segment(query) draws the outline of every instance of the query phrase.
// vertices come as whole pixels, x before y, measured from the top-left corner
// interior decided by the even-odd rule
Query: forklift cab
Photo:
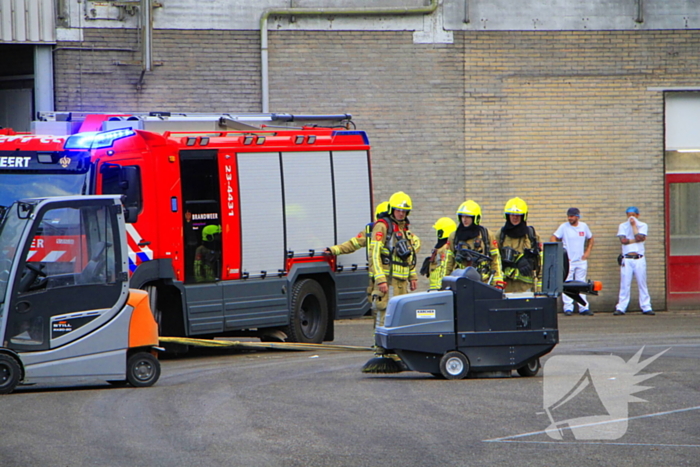
[[[2,309],[0,324],[3,347],[19,352],[45,350],[58,347],[78,338],[113,311],[122,307],[128,293],[128,278],[122,253],[116,246],[121,246],[118,216],[121,211],[121,205],[116,197],[98,199],[71,199],[31,200],[15,202],[6,212],[0,232],[0,298]]]
[[[129,290],[127,246],[122,204],[119,196],[73,196],[22,200],[5,209],[0,224],[0,372],[0,394],[11,392],[16,385],[67,379],[90,380],[100,379],[112,382],[129,382],[136,386],[149,386],[158,379],[160,369],[153,350],[158,344],[157,326],[151,314],[146,292]]]

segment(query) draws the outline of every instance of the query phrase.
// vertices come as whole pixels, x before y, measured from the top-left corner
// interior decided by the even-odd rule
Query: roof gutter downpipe
[[[281,16],[321,16],[325,15],[342,16],[381,16],[428,15],[433,13],[437,8],[440,0],[430,0],[429,5],[421,7],[389,7],[360,9],[348,8],[287,8],[277,9],[275,8],[265,9],[260,19],[261,47],[261,65],[262,107],[262,113],[269,113],[269,87],[268,64],[268,30],[267,25],[270,15]]]

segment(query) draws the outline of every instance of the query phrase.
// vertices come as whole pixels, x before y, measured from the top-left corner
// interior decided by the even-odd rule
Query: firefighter
[[[218,225],[206,225],[202,231],[202,245],[198,246],[195,252],[194,268],[195,272],[195,282],[212,282],[219,279],[218,274],[220,270],[221,248],[221,227]]]
[[[541,267],[542,261],[541,256],[542,252],[540,240],[533,227],[527,225],[528,206],[524,200],[517,197],[508,200],[504,207],[505,224],[500,231],[498,243],[501,255],[504,276],[507,284],[504,292],[533,292],[541,290]]]
[[[363,230],[358,233],[355,237],[341,244],[329,247],[323,252],[326,254],[339,255],[352,253],[362,248],[365,248],[367,244],[367,240],[375,223],[378,218],[388,215],[389,202],[386,201],[379,204],[375,211],[374,222],[368,223]],[[371,302],[371,294],[374,287],[374,281],[371,272],[371,266],[369,269],[369,284],[367,290],[368,297]],[[368,259],[368,264],[371,264],[371,256],[368,251],[367,257]]]
[[[362,248],[366,247],[368,237],[375,222],[372,222],[367,224],[363,230],[359,232],[356,236],[343,243],[326,248],[325,253],[335,255],[350,254]],[[374,221],[376,222],[377,219],[382,216],[388,215],[389,202],[386,201],[379,204],[375,210]]]
[[[444,217],[437,220],[433,227],[436,231],[437,235],[437,242],[432,251],[430,256],[426,258],[421,269],[421,274],[429,278],[430,283],[429,290],[438,290],[441,288],[442,280],[445,274],[447,262],[446,255],[448,248],[448,238],[457,228],[455,221],[448,217]]]
[[[417,289],[416,257],[415,248],[411,240],[414,236],[410,233],[408,216],[412,207],[411,198],[403,192],[396,192],[389,198],[389,215],[379,218],[373,227],[370,238],[370,272],[375,283],[372,293],[372,300],[377,311],[376,315],[376,326],[383,326],[387,304],[389,299],[389,286],[393,287],[394,296],[402,295]]]
[[[483,282],[502,289],[505,287],[501,265],[501,259],[497,240],[485,226],[481,226],[482,212],[479,204],[472,200],[467,200],[459,206],[456,212],[459,223],[457,229],[449,237],[447,244],[447,263],[445,269],[445,274],[450,274],[453,270],[473,266],[480,274]]]

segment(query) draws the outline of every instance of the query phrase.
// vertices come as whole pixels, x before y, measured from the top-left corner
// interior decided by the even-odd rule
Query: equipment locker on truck
[[[359,317],[370,309],[366,297],[367,263],[364,252],[336,257],[323,255],[323,249],[355,234],[358,225],[366,225],[372,214],[369,145],[366,133],[354,129],[349,115],[229,114],[222,115],[151,113],[43,113],[30,134],[18,134],[10,130],[0,130],[0,205],[7,206],[16,199],[60,195],[123,194],[132,288],[147,289],[161,336],[204,337],[253,335],[265,340],[282,337],[299,342],[319,342],[333,339],[333,319]]]

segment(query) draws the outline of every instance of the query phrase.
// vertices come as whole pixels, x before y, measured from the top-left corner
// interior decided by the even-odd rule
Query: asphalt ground
[[[19,387],[15,393],[0,397],[0,466],[14,466],[363,466],[490,465],[513,466],[601,466],[700,465],[700,311],[659,313],[652,317],[633,313],[620,317],[599,313],[592,317],[560,315],[560,343],[543,361],[545,371],[534,377],[479,378],[451,381],[416,372],[384,376],[364,375],[359,370],[372,353],[344,351],[261,351],[197,350],[182,358],[162,360],[162,378],[153,388],[116,388],[105,384]],[[598,361],[624,363],[603,379],[592,364],[590,384],[577,394],[571,412],[561,411],[571,426],[588,425],[599,438],[608,426],[616,439],[581,439],[565,428],[559,441],[545,433],[551,422],[545,410],[545,381],[555,381],[547,361],[576,364]],[[636,375],[657,375],[636,383],[649,389],[633,394],[647,402],[628,402],[629,384],[605,389],[607,383],[625,379],[624,371],[642,347],[641,363],[666,350]],[[367,319],[336,322],[336,344],[370,345],[373,323]],[[607,421],[579,422],[585,417],[607,412],[592,390],[614,400]]]

